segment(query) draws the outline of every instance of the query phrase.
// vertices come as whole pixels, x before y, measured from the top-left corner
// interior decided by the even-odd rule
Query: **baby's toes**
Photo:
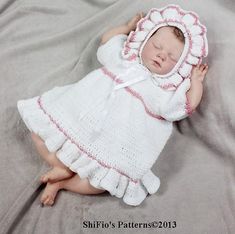
[[[46,204],[45,203],[47,200],[49,196],[46,194],[42,194],[41,199],[40,197],[40,201],[42,204]]]
[[[52,206],[54,202],[54,196],[50,195],[49,194],[46,200],[45,199],[44,205]]]
[[[54,199],[52,198],[50,198],[48,202],[48,205],[52,206],[54,203]]]
[[[49,195],[46,200],[45,200],[43,204],[46,205],[50,205],[50,199],[51,199]]]
[[[48,182],[48,178],[49,179],[47,175],[43,175],[40,177],[40,181],[44,183]]]

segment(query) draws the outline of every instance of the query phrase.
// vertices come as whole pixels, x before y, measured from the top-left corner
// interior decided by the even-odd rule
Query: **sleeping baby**
[[[205,26],[200,23],[197,15],[193,12],[186,11],[175,5],[168,5],[162,9],[153,8],[145,16],[138,14],[127,23],[107,31],[102,35],[101,42],[97,52],[97,57],[102,67],[91,72],[78,82],[68,85],[59,87],[57,86],[41,95],[25,100],[19,100],[17,104],[20,115],[31,133],[32,138],[38,152],[47,163],[51,166],[51,170],[41,176],[40,181],[47,184],[41,196],[41,203],[45,205],[53,205],[58,191],[63,189],[80,194],[99,194],[106,191],[113,196],[120,198],[128,205],[136,206],[142,203],[148,194],[156,193],[160,185],[160,180],[151,170],[172,132],[174,122],[190,116],[199,104],[202,97],[203,87],[203,81],[208,70],[208,66],[202,63],[202,58],[207,56],[208,50]]]

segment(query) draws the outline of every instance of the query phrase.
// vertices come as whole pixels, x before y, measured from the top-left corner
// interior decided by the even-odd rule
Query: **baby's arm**
[[[131,31],[135,30],[137,22],[144,16],[142,15],[144,14],[140,13],[138,14],[137,14],[127,23],[123,25],[116,27],[112,29],[111,29],[103,34],[101,40],[101,44],[103,44],[105,43],[114,36],[120,34],[126,34],[126,35],[130,33]]]
[[[208,70],[208,65],[204,64],[200,64],[202,65],[197,65],[197,66],[193,68],[192,72],[191,81],[191,86],[189,90],[186,94],[192,110],[195,110],[196,108],[199,104],[201,100],[203,91],[203,85],[202,83]]]

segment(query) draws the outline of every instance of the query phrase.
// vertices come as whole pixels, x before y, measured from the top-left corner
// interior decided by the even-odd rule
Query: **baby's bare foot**
[[[54,182],[65,179],[70,177],[75,173],[70,170],[65,168],[57,167],[53,167],[52,169],[45,174],[41,176],[40,181],[44,183],[50,182]]]
[[[43,205],[47,205],[52,206],[54,203],[54,201],[58,191],[59,191],[60,187],[60,182],[54,183],[52,183],[48,182],[45,189],[44,190],[42,195],[40,199],[40,200]]]

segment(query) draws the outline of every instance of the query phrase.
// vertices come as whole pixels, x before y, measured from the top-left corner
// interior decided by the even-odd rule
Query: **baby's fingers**
[[[142,18],[143,16],[143,12],[138,12],[135,16],[139,18]]]
[[[207,71],[208,71],[208,65],[204,65],[203,68],[203,70],[199,72],[201,72],[201,81],[203,81],[205,79]]]
[[[202,72],[202,73],[204,76],[207,72],[209,68],[207,64],[205,64],[201,72]]]
[[[141,19],[142,18],[144,17],[144,13],[142,11],[140,14]]]
[[[136,24],[143,16],[143,12],[139,12],[141,13],[137,13],[131,20],[130,23],[135,23]]]
[[[202,72],[206,66],[205,64],[201,64],[197,66],[200,71]]]

